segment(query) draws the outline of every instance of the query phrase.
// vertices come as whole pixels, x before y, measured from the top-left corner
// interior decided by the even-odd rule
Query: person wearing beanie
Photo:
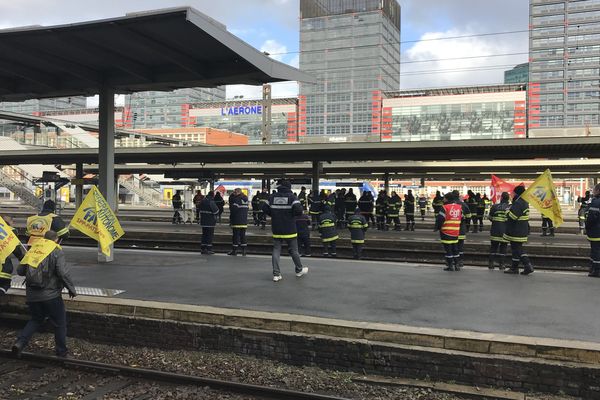
[[[353,257],[356,259],[362,259],[362,253],[365,242],[365,235],[367,230],[369,226],[367,221],[365,217],[361,214],[360,208],[356,208],[354,214],[348,218],[347,226],[350,231],[351,237],[351,242],[353,249]]]
[[[278,282],[282,280],[280,265],[281,248],[284,241],[287,245],[288,251],[294,263],[295,267],[296,276],[301,277],[308,273],[308,267],[303,267],[298,250],[297,231],[295,217],[301,215],[303,211],[301,203],[291,191],[291,183],[286,180],[281,180],[278,184],[277,191],[271,195],[268,201],[263,206],[263,213],[271,217],[271,222],[273,241],[272,265],[273,269],[273,281]]]
[[[529,204],[521,196],[525,191],[524,186],[517,186],[514,190],[515,195],[513,199],[513,203],[507,212],[506,231],[503,236],[504,239],[510,242],[512,255],[512,264],[510,268],[503,273],[514,274],[518,274],[520,262],[523,264],[524,270],[520,273],[523,275],[530,275],[534,270],[528,257],[523,248],[524,244],[527,242],[530,228],[529,225]]]
[[[43,238],[46,232],[51,231],[49,230],[56,232],[58,236],[58,243],[69,237],[69,228],[62,219],[61,217],[55,214],[56,208],[55,202],[51,200],[46,200],[43,204],[41,211],[36,215],[29,217],[26,224],[27,230],[29,237],[28,245],[32,245],[36,241]]]
[[[509,193],[503,192],[499,203],[493,205],[490,210],[488,219],[492,222],[490,230],[490,238],[491,242],[488,268],[493,270],[497,264],[500,270],[505,270],[505,260],[508,242],[504,237],[506,230],[507,212],[510,206],[509,199],[510,201]]]
[[[335,217],[329,205],[324,205],[323,212],[318,216],[319,231],[323,245],[323,256],[337,258],[336,247],[336,242],[339,238],[337,230]]]
[[[587,276],[594,277],[600,277],[600,184],[597,184],[593,190],[593,196],[589,207],[587,213],[585,224],[586,232],[591,248],[591,259],[590,272]]]

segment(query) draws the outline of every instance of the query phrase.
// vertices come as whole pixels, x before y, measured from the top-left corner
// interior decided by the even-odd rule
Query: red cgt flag
[[[514,185],[505,181],[502,179],[492,174],[491,187],[491,198],[494,203],[500,202],[502,192],[507,192],[511,194],[516,186],[520,186],[524,184],[522,183],[519,185]]]

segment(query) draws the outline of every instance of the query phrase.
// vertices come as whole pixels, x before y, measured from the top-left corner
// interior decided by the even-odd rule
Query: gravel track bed
[[[296,367],[273,361],[227,353],[201,351],[161,350],[151,348],[109,345],[93,343],[84,340],[69,338],[68,343],[71,358],[157,370],[231,381],[346,397],[351,399],[396,400],[456,400],[466,398],[427,389],[404,387],[388,387],[357,383],[352,381],[358,374],[325,370],[314,367]],[[104,399],[119,400],[142,398],[155,399],[254,399],[258,398],[226,394],[206,388],[202,388],[144,383],[128,386],[121,397],[105,396]],[[39,334],[34,337],[26,351],[53,355],[54,351],[54,340],[52,334]],[[0,328],[0,346],[6,350],[14,343],[17,332],[11,329]],[[528,394],[528,400],[543,400],[576,399],[572,397]],[[79,392],[74,392],[72,397],[64,397],[60,400],[75,400],[83,397],[86,387],[82,385]]]

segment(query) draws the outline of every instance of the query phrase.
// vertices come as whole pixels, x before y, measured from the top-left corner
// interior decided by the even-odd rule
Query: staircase
[[[121,176],[119,180],[119,184],[137,195],[140,200],[150,206],[162,208],[167,207],[165,203],[160,200],[162,195],[160,191],[145,185],[143,181],[133,175],[129,176]]]
[[[8,166],[0,169],[0,185],[12,192],[22,200],[26,204],[38,210],[39,210],[43,201],[39,198],[29,189],[21,182],[19,182],[10,177],[7,172],[12,172],[21,173],[13,167]]]

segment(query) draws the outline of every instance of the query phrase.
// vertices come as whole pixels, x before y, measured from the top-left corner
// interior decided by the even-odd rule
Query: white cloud
[[[433,40],[444,37],[452,37],[469,35],[473,32],[452,29],[445,32],[432,32],[424,34],[420,40],[403,53],[403,63],[401,67],[401,85],[402,89],[417,88],[503,83],[503,72],[516,64],[527,61],[527,54],[508,56],[495,56],[501,54],[526,53],[528,44],[526,33],[511,40],[499,40],[494,36],[477,36],[457,39]]]
[[[260,52],[265,52],[269,54],[272,59],[279,61],[283,61],[284,57],[288,51],[286,46],[280,43],[273,39],[269,39],[264,42],[260,48]]]

